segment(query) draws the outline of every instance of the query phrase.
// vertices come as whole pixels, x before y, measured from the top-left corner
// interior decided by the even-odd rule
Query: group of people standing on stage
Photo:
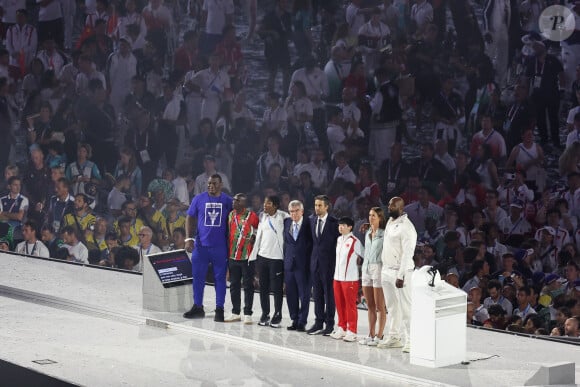
[[[306,217],[303,203],[298,200],[291,201],[286,212],[277,196],[266,196],[260,216],[248,208],[246,194],[238,193],[232,198],[222,192],[222,179],[218,173],[208,178],[208,191],[194,197],[187,213],[186,232],[186,249],[192,253],[193,307],[184,314],[185,318],[204,318],[203,296],[208,265],[212,263],[216,294],[215,322],[242,322],[252,324],[254,289],[254,278],[257,269],[260,286],[260,301],[262,312],[258,322],[260,326],[281,327],[284,285],[291,322],[287,329],[314,335],[322,335],[350,342],[358,341],[362,345],[401,349],[405,352],[410,352],[411,279],[415,266],[413,258],[418,233],[404,211],[404,201],[399,196],[390,199],[387,215],[381,207],[374,207],[370,210],[364,244],[352,233],[355,221],[347,216],[337,219],[330,214],[330,199],[324,195],[316,196],[313,216]],[[369,334],[359,338],[357,326],[358,317],[357,302],[361,264],[362,268],[362,289],[368,305]],[[226,278],[228,269],[229,273],[232,314],[226,317],[224,313],[226,290]],[[311,297],[314,301],[315,321],[310,327],[306,327]],[[240,290],[244,287],[244,306],[242,315]],[[270,293],[274,298],[273,314],[270,303]],[[335,324],[335,310],[339,321]]]

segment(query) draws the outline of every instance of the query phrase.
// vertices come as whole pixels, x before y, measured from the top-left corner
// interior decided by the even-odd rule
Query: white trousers
[[[396,138],[396,129],[398,122],[395,124],[389,123],[375,125],[383,125],[381,128],[371,127],[369,139],[369,154],[373,157],[376,167],[379,167],[383,161],[391,157],[391,147]]]
[[[404,343],[408,343],[410,339],[411,298],[411,280],[413,272],[409,271],[405,277],[403,289],[395,286],[397,271],[383,267],[382,275],[382,285],[388,316],[387,315],[386,331],[388,336],[400,339]]]

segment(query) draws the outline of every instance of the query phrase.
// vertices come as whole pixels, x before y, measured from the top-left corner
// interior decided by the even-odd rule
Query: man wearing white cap
[[[523,236],[531,233],[532,229],[530,224],[522,215],[523,203],[520,201],[516,201],[510,204],[510,216],[502,219],[498,224],[500,231],[503,235],[504,241],[509,245],[509,241],[518,238],[515,236]]]
[[[549,226],[554,232],[554,236],[553,245],[560,251],[567,243],[571,242],[570,238],[569,233],[565,228],[560,226],[562,216],[560,210],[557,208],[552,208],[546,211],[546,226]],[[535,233],[535,239],[539,241],[541,240],[541,233],[542,228]]]

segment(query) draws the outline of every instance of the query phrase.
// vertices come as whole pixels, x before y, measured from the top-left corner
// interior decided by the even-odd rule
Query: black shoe
[[[305,330],[305,325],[301,324],[297,324],[296,327],[296,331],[299,332],[305,332],[306,328]]]
[[[312,335],[316,335],[321,334],[324,330],[322,325],[318,325],[316,324],[314,325],[306,331],[307,334]]]
[[[270,317],[267,315],[262,315],[259,322],[258,323],[259,326],[266,326],[270,325]]]
[[[281,322],[282,318],[280,314],[274,314],[274,315],[270,323],[270,326],[274,328],[281,328]]]
[[[189,311],[184,313],[182,317],[189,319],[203,318],[205,317],[205,313],[203,307],[204,306],[200,306],[194,305],[193,306]]]
[[[288,326],[287,329],[289,331],[296,331],[298,327],[298,325],[294,322],[293,321],[292,325]]]
[[[214,318],[214,321],[217,322],[224,322],[224,309],[220,307],[216,307]]]
[[[322,331],[322,335],[325,336],[330,336],[330,334],[334,331],[334,327],[332,326],[328,326]]]

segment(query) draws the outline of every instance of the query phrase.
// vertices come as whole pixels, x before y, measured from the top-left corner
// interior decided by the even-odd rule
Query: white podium
[[[179,250],[149,255],[144,257],[143,268],[143,308],[150,310],[164,312],[183,312],[189,310],[193,302],[192,295],[191,264],[187,255],[184,250]],[[152,259],[156,266],[153,266]]]
[[[432,277],[428,271],[431,267],[427,266],[420,269],[414,273],[412,283],[412,302],[410,335],[411,341],[410,364],[434,368],[461,363],[466,357],[466,322],[467,294],[461,290],[455,288],[443,281],[437,272],[433,286],[428,285]]]

